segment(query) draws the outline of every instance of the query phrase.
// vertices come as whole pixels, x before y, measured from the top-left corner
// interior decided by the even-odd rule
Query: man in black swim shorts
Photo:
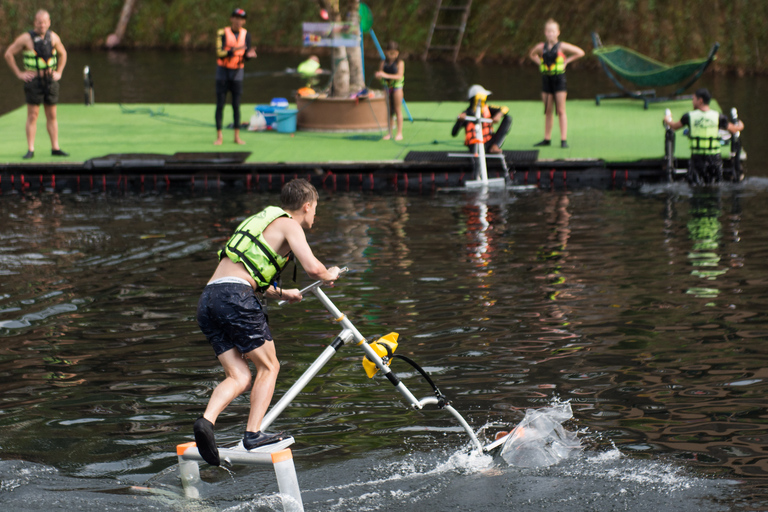
[[[50,137],[53,156],[69,156],[60,148],[58,138],[57,105],[59,97],[59,82],[67,61],[67,53],[58,35],[50,30],[51,22],[49,12],[40,9],[36,14],[34,22],[34,29],[21,35],[9,46],[4,55],[9,67],[19,79],[25,82],[24,88],[27,106],[26,134],[28,145],[28,151],[22,158],[29,159],[34,156],[37,125],[40,103],[44,105],[47,128]],[[15,56],[23,51],[24,71],[20,70],[15,60]]]
[[[281,289],[279,276],[293,254],[310,277],[332,284],[339,274],[339,267],[326,268],[313,254],[307,242],[304,230],[311,228],[314,222],[318,196],[316,189],[306,180],[296,178],[285,185],[281,193],[282,208],[271,206],[244,220],[219,254],[219,264],[200,297],[197,314],[198,324],[212,346],[225,371],[226,378],[214,389],[204,414],[194,424],[195,439],[200,454],[208,464],[219,465],[220,459],[214,436],[214,425],[218,416],[235,398],[250,388],[250,411],[242,444],[246,450],[283,440],[284,433],[265,433],[261,431],[261,423],[271,401],[279,369],[275,345],[260,297],[281,298],[290,302],[300,301],[303,297],[298,289]],[[248,360],[255,365],[256,376],[252,383]]]

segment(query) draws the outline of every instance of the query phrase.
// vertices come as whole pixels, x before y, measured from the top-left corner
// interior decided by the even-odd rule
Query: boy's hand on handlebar
[[[282,289],[282,299],[290,303],[294,303],[299,302],[303,299],[303,295],[301,293],[299,289]]]
[[[329,286],[333,286],[335,280],[339,278],[340,272],[340,268],[336,266],[333,267],[329,268],[328,269],[328,273],[330,277],[329,279],[323,279],[324,284],[328,285]]]

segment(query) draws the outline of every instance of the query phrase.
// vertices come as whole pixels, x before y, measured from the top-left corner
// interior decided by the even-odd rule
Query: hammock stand
[[[592,36],[594,48],[593,52],[600,62],[602,68],[608,77],[622,92],[596,95],[595,100],[599,107],[601,99],[605,99],[629,97],[642,100],[646,110],[649,103],[689,98],[692,96],[680,96],[685,90],[698,80],[714,59],[720,45],[716,42],[712,47],[707,58],[691,60],[670,66],[650,58],[631,49],[616,45],[608,46],[603,46],[598,34],[593,31]],[[657,97],[655,89],[635,90],[629,90],[617,79],[616,75],[638,87],[660,87],[683,83],[671,96]]]

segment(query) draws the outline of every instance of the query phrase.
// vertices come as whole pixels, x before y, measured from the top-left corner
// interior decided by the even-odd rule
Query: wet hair
[[[392,50],[399,51],[399,46],[397,42],[393,41],[389,41],[386,49],[388,51]]]
[[[304,204],[317,200],[319,196],[316,188],[305,179],[294,179],[285,184],[281,191],[281,202],[283,210],[294,211],[301,209]]]
[[[711,94],[707,88],[700,88],[694,92],[694,96],[698,97],[701,101],[702,100],[705,105],[709,105],[711,100]]]

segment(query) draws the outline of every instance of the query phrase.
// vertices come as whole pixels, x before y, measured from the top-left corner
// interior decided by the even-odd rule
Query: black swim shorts
[[[561,74],[557,75],[542,75],[542,93],[553,94],[557,92],[566,91],[566,78],[565,74]]]
[[[235,347],[241,354],[245,354],[261,346],[272,337],[264,310],[250,285],[237,283],[224,282],[211,284],[206,286],[199,300],[197,314],[198,325],[212,346],[217,357],[223,353]]]
[[[32,105],[39,105],[42,103],[46,105],[56,105],[59,100],[59,82],[46,77],[36,77],[31,81],[24,84],[26,103]]]

